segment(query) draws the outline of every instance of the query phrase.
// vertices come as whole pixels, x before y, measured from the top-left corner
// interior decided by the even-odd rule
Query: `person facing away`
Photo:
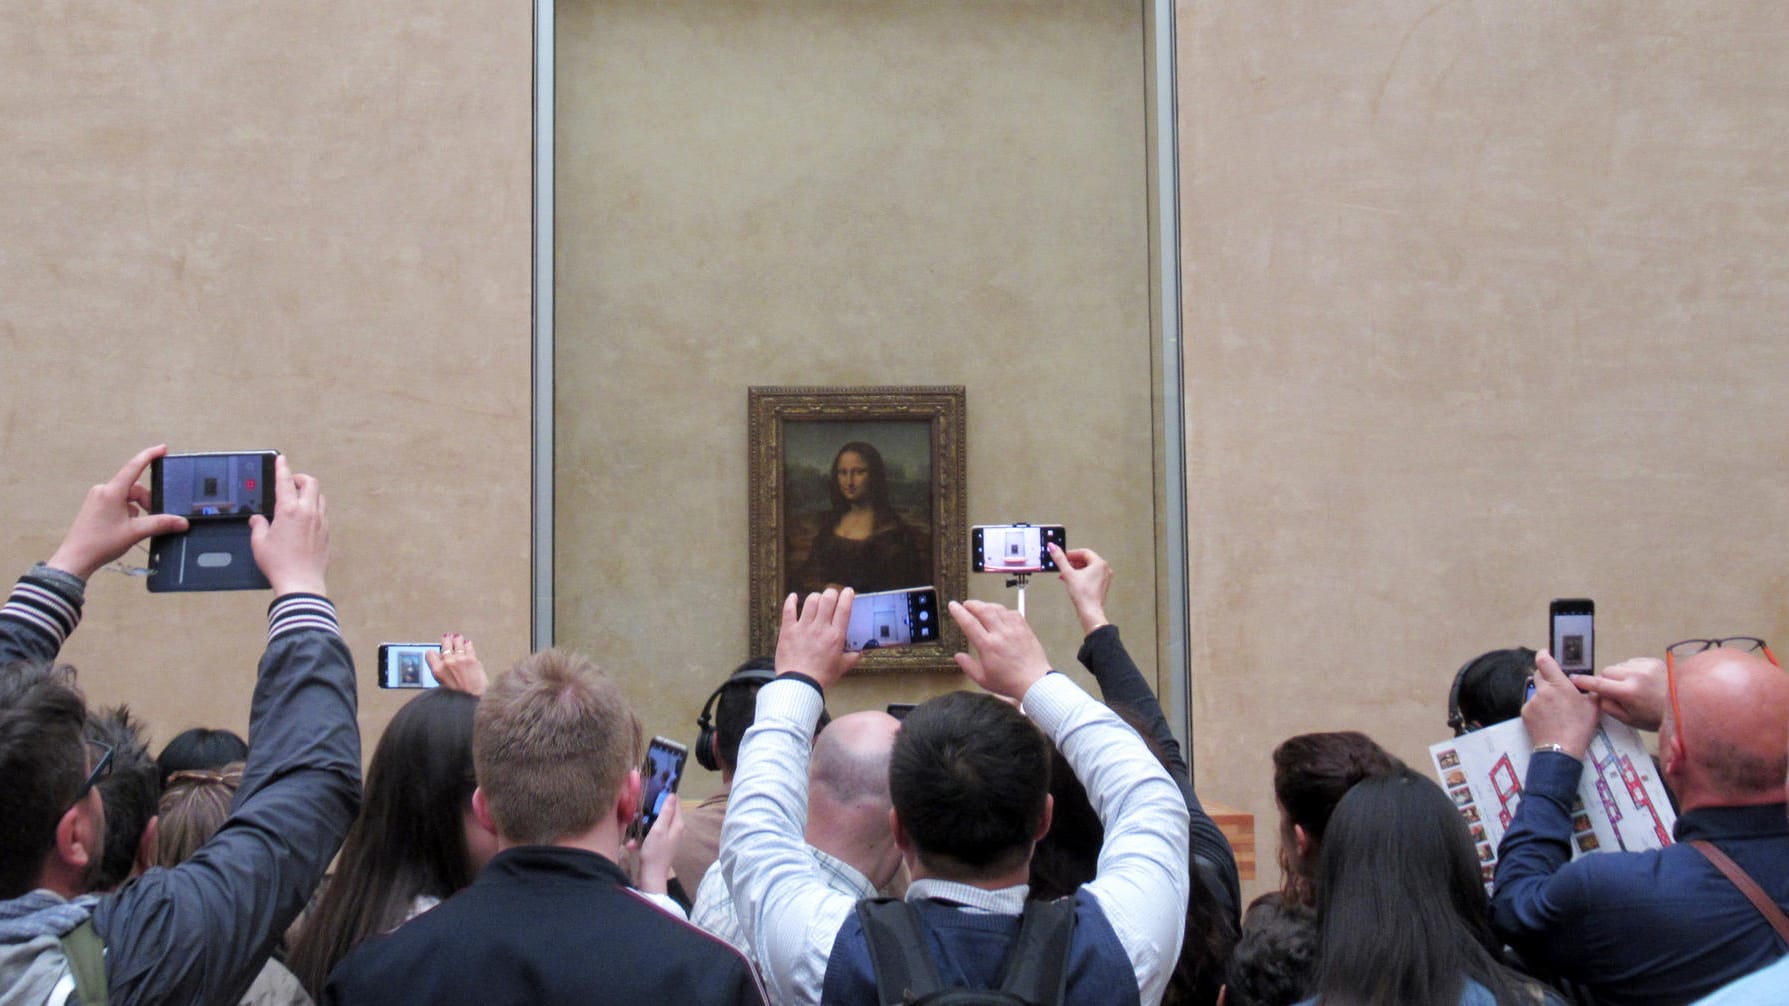
[[[1671,668],[1657,660],[1628,661],[1595,675],[1566,676],[1545,651],[1537,657],[1536,691],[1521,715],[1536,748],[1527,772],[1522,802],[1500,844],[1491,914],[1497,933],[1531,964],[1587,987],[1602,1003],[1684,1003],[1780,959],[1786,946],[1761,911],[1694,843],[1704,842],[1734,862],[1779,908],[1789,908],[1789,828],[1782,780],[1789,769],[1789,681],[1758,639],[1689,640],[1666,651],[1686,657]],[[1601,711],[1641,729],[1659,729],[1663,771],[1683,810],[1674,827],[1675,844],[1653,851],[1601,852],[1570,860],[1571,808]]]
[[[337,866],[296,938],[289,959],[290,968],[313,996],[320,995],[330,972],[354,947],[369,937],[392,930],[466,887],[495,852],[495,836],[480,825],[470,806],[475,784],[472,748],[474,719],[479,698],[445,686],[417,694],[393,717],[380,738],[367,770],[364,806],[345,840]]]
[[[1553,1002],[1538,985],[1502,963],[1500,945],[1491,932],[1480,866],[1470,834],[1455,805],[1434,782],[1406,767],[1360,781],[1342,798],[1328,824],[1318,881],[1319,950],[1313,986],[1317,994],[1305,1006],[1452,1006],[1526,1006]]]
[[[831,722],[815,739],[809,771],[808,802],[805,841],[828,886],[856,899],[873,898],[894,880],[902,862],[890,828],[889,761],[900,722],[881,710],[870,710],[845,715]],[[692,923],[734,945],[749,957],[753,957],[740,926],[736,906],[721,870],[710,870],[698,889],[691,915]]]
[[[949,606],[977,655],[957,654],[962,670],[994,695],[956,692],[922,703],[902,722],[890,759],[891,828],[913,880],[905,899],[916,908],[944,984],[992,989],[1020,925],[1033,846],[1050,825],[1049,740],[1060,748],[1101,814],[1105,834],[1098,877],[1081,887],[1072,900],[1075,923],[1066,961],[1068,1003],[1159,1003],[1179,951],[1188,889],[1188,811],[1179,789],[1133,730],[1062,674],[1052,672],[1045,653],[1021,615],[998,605],[973,601]],[[854,897],[828,888],[802,844],[809,737],[825,688],[838,681],[859,657],[842,651],[853,593],[827,590],[798,607],[794,594],[786,598],[777,650],[778,679],[760,689],[756,722],[745,737],[719,861],[775,1003],[874,1003],[877,979]],[[995,696],[1021,701],[1022,712]]]
[[[1775,963],[1723,987],[1712,995],[1697,1002],[1696,1006],[1776,1006],[1789,996],[1789,953]],[[1789,776],[1785,777],[1785,794],[1789,797]]]
[[[96,963],[110,1004],[233,1002],[249,987],[283,930],[307,900],[353,818],[360,797],[360,755],[352,662],[326,595],[328,536],[324,499],[314,479],[291,472],[283,455],[275,461],[275,513],[249,518],[253,557],[275,592],[249,720],[256,742],[231,811],[220,830],[191,857],[173,869],[152,869],[110,895],[81,897],[104,852],[104,807],[95,784],[110,765],[111,753],[83,744],[84,698],[51,664],[80,619],[85,583],[92,574],[149,536],[186,530],[184,518],[143,514],[150,492],[137,481],[164,446],[141,451],[108,482],[92,487],[58,550],[22,578],[0,610],[0,669],[0,723],[0,938],[0,1002],[65,1001],[72,990],[90,1003],[100,996],[74,976],[78,960]],[[70,949],[86,932],[104,948]]]
[[[641,727],[617,685],[580,655],[549,649],[526,658],[490,686],[478,705],[473,727],[473,758],[478,785],[472,796],[473,814],[497,836],[497,852],[469,887],[390,933],[367,940],[346,957],[328,979],[322,1002],[348,1004],[636,1004],[640,1003],[757,1004],[763,1000],[748,963],[732,948],[669,914],[630,885],[619,863],[624,834],[641,800]]]
[[[155,864],[157,807],[164,783],[157,764],[148,754],[141,723],[131,716],[127,706],[120,706],[90,712],[85,730],[86,739],[112,750],[111,766],[97,784],[105,811],[106,831],[101,864],[89,883],[91,893],[108,892]]]
[[[173,868],[195,855],[223,824],[242,780],[243,764],[235,763],[218,770],[179,770],[171,776],[158,804],[158,823],[154,853],[155,865]],[[310,1006],[312,1000],[292,972],[277,959],[269,958],[241,1000],[242,1006]]]
[[[768,657],[753,657],[740,664],[710,696],[712,720],[706,711],[698,718],[699,734],[693,755],[697,763],[721,773],[720,790],[684,812],[684,834],[673,860],[674,875],[692,897],[697,892],[718,855],[719,838],[736,769],[740,741],[753,719],[757,689],[774,675],[774,660]],[[707,751],[702,751],[702,737],[707,737]]]

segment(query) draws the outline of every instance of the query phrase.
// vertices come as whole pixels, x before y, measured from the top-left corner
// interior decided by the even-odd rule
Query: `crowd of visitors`
[[[321,487],[277,458],[273,514],[249,518],[253,558],[274,590],[245,740],[220,730],[189,729],[151,758],[144,725],[125,708],[90,709],[59,652],[82,618],[87,579],[147,537],[186,530],[186,519],[150,513],[141,475],[163,449],[149,448],[88,493],[60,546],[17,581],[0,614],[0,1004],[431,1003],[896,1004],[928,1001],[1273,1006],[1785,1003],[1789,988],[1789,681],[1761,639],[1693,639],[1590,675],[1565,675],[1547,651],[1495,650],[1463,665],[1448,692],[1448,724],[1460,735],[1519,717],[1535,749],[1494,861],[1448,791],[1358,731],[1298,734],[1272,752],[1282,884],[1245,907],[1234,852],[1197,795],[1186,757],[1104,606],[1115,573],[1095,551],[1049,547],[1085,637],[1077,657],[1099,686],[1096,698],[1059,672],[1023,615],[996,603],[951,601],[947,610],[970,644],[956,660],[974,686],[923,702],[900,719],[879,710],[828,716],[827,695],[860,659],[843,646],[855,594],[848,587],[786,598],[775,653],[742,663],[699,706],[696,760],[722,776],[719,794],[688,809],[669,796],[643,840],[631,828],[642,803],[642,726],[616,683],[577,653],[547,649],[489,677],[470,640],[450,635],[428,663],[442,686],[408,702],[382,732],[363,781],[354,674],[327,589],[329,526]],[[1573,855],[1575,798],[1602,716],[1657,734],[1659,770],[1681,815],[1663,849]]]

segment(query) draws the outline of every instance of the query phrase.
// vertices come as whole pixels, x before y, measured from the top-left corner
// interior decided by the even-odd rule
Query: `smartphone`
[[[384,643],[379,646],[377,663],[380,687],[390,689],[419,688],[436,688],[439,684],[430,669],[425,655],[430,652],[441,652],[440,643]]]
[[[916,707],[916,703],[891,703],[886,706],[886,713],[890,716],[898,720],[904,720]]]
[[[153,460],[151,467],[151,512],[181,515],[193,522],[244,520],[255,513],[271,516],[274,504],[274,464],[278,451],[172,454]]]
[[[855,595],[846,634],[845,649],[850,652],[934,642],[939,639],[939,608],[936,588],[928,586],[908,589]]]
[[[971,528],[972,572],[1008,573],[1056,571],[1057,567],[1046,546],[1052,543],[1066,550],[1066,533],[1063,525],[1020,524],[980,525]]]
[[[688,753],[687,746],[661,736],[655,736],[650,742],[641,768],[642,790],[640,807],[629,829],[630,837],[643,840],[662,812],[664,800],[677,791]]]
[[[1595,667],[1594,634],[1594,602],[1589,599],[1554,599],[1549,606],[1549,627],[1550,651],[1566,674],[1592,674]]]

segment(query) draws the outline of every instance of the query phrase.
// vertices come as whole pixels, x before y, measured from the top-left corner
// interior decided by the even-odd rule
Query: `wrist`
[[[90,579],[93,574],[104,563],[91,561],[89,557],[81,556],[64,548],[58,548],[49,559],[45,560],[41,565],[47,568],[68,574],[77,578],[84,582]]]
[[[1579,761],[1583,760],[1587,744],[1574,746],[1552,741],[1534,743],[1533,754],[1550,753],[1561,754]]]
[[[1089,634],[1109,623],[1102,605],[1095,603],[1076,604],[1076,613],[1085,634]]]
[[[276,578],[269,575],[268,580],[277,598],[292,594],[310,594],[322,597],[328,597],[328,591],[324,578],[320,576],[315,577],[297,576]]]

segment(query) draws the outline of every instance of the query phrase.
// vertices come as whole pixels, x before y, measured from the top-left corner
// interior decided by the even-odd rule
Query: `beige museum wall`
[[[1098,546],[1121,572],[1111,608],[1149,674],[1154,672],[1155,588],[1153,473],[1141,5],[1134,3],[635,3],[563,2],[558,20],[557,635],[621,676],[652,730],[689,742],[698,703],[747,653],[747,387],[754,385],[966,385],[969,521],[1034,520],[1067,523],[1072,541]],[[954,674],[849,680],[830,700],[834,713],[932,695],[960,684]],[[1070,665],[1080,636],[1057,582],[1039,577],[1029,603],[1055,660]],[[995,577],[971,578],[973,596],[1011,599]],[[685,795],[703,796],[717,780],[697,770]]]
[[[1789,635],[1781,545],[1789,528],[1789,431],[1780,406],[1789,364],[1789,110],[1789,52],[1777,3],[1532,5],[1386,3],[1180,3],[1178,34],[1197,765],[1203,792],[1260,814],[1262,887],[1274,883],[1270,748],[1298,731],[1359,727],[1414,762],[1442,736],[1447,683],[1462,660],[1494,646],[1543,644],[1546,602],[1556,595],[1595,597],[1603,663],[1695,635]]]
[[[528,647],[530,25],[524,8],[463,2],[430,5],[270,3],[7,4],[0,16],[0,483],[0,567],[9,576],[49,554],[86,490],[143,445],[163,439],[183,450],[277,447],[323,481],[333,528],[331,587],[362,676],[362,722],[370,741],[406,696],[370,687],[376,644],[462,629],[494,658],[514,657]],[[243,728],[261,641],[268,594],[148,595],[139,580],[102,572],[91,585],[87,621],[65,651],[94,700],[128,702],[150,722],[157,744],[190,724]]]

